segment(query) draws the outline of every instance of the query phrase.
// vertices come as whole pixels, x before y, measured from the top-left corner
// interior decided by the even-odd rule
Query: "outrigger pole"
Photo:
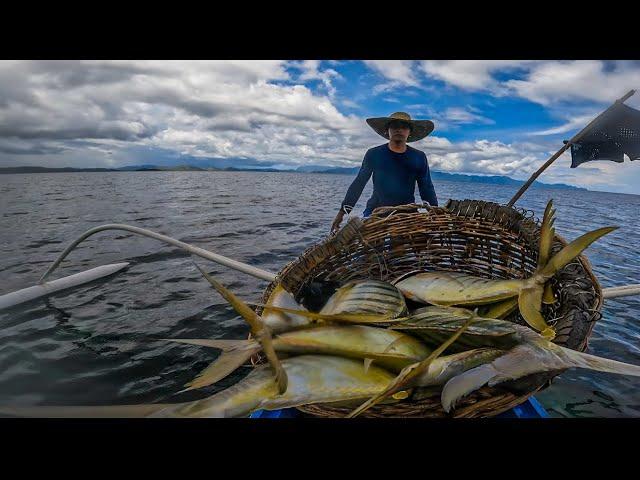
[[[62,261],[77,245],[90,236],[103,230],[123,230],[156,239],[183,249],[191,253],[250,275],[265,280],[272,281],[276,280],[276,274],[252,266],[177,240],[161,234],[137,227],[120,224],[110,224],[96,227],[86,232],[68,247],[49,268],[41,278],[37,285],[12,292],[0,296],[0,310],[8,308],[84,284],[116,273],[129,265],[128,263],[122,263],[106,265],[48,282],[45,282],[46,278],[59,266]],[[612,298],[636,295],[640,294],[640,284],[606,288],[602,290],[604,298]]]
[[[529,179],[518,191],[509,202],[507,206],[511,207],[522,195],[542,172],[547,169],[550,165],[568,149],[588,132],[594,125],[598,121],[616,106],[624,102],[635,94],[635,90],[631,90],[624,95],[624,96],[617,100],[609,107],[594,119],[590,123],[574,136],[559,150],[544,163]]]
[[[89,237],[99,232],[107,230],[122,230],[155,239],[182,249],[190,253],[261,279],[271,281],[276,280],[276,274],[229,258],[146,229],[123,224],[106,224],[88,230],[68,246],[42,276],[36,285],[9,293],[4,295],[0,295],[0,311],[38,298],[47,296],[60,291],[69,289],[114,274],[130,264],[122,263],[106,265],[51,281],[46,281],[49,276],[60,264],[64,259],[76,246]]]
[[[38,283],[42,284],[47,278],[60,264],[64,259],[76,246],[87,238],[99,232],[107,230],[122,230],[155,239],[180,248],[190,253],[215,262],[261,279],[269,281],[275,280],[275,274],[206,250],[158,233],[143,228],[122,224],[106,224],[88,230],[66,248],[63,252],[41,277]]]
[[[158,233],[143,228],[122,224],[105,224],[88,230],[70,244],[51,265],[43,275],[35,286],[29,287],[0,296],[0,310],[12,307],[16,305],[90,282],[117,272],[128,266],[128,263],[106,265],[52,281],[46,281],[53,271],[57,269],[61,263],[71,251],[87,238],[97,233],[108,230],[122,230],[155,239],[182,249],[190,253],[260,279],[272,282],[276,280],[277,274],[250,265],[215,253]],[[345,226],[335,236],[346,235],[353,232],[353,226],[350,230]],[[352,225],[356,225],[359,219],[355,218],[348,222]]]

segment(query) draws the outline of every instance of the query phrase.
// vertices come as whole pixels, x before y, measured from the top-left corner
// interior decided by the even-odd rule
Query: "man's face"
[[[401,141],[406,142],[411,131],[409,126],[407,123],[399,121],[394,121],[390,123],[388,128],[389,132],[389,136],[390,140],[395,141]]]

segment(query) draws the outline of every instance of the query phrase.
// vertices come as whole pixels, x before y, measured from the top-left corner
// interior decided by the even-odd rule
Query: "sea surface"
[[[74,250],[53,277],[57,278],[105,264],[126,261],[132,265],[113,277],[0,312],[0,405],[96,405],[186,401],[209,395],[238,381],[250,369],[244,368],[206,390],[176,393],[219,354],[217,350],[165,342],[160,338],[245,338],[249,328],[199,274],[191,256],[174,247],[121,231],[108,231],[93,236]],[[88,229],[106,223],[123,223],[144,227],[275,273],[313,244],[324,239],[353,176],[328,174],[240,172],[116,172],[0,175],[0,294],[34,285],[48,266],[70,242]],[[593,244],[586,253],[603,287],[640,283],[640,258],[638,254],[640,196],[538,187],[529,190],[517,204],[541,217],[547,201],[552,198],[557,209],[556,231],[569,240],[600,226],[617,225],[622,228]],[[640,378],[571,369],[555,379],[551,387],[536,396],[553,417],[640,417]],[[606,300],[602,319],[596,324],[589,343],[589,353],[640,365],[640,296]],[[506,203],[516,190],[510,186],[449,182],[435,182],[439,200],[473,198]],[[246,301],[259,301],[267,282],[201,259],[194,260]],[[361,213],[372,189],[367,185],[356,211]]]

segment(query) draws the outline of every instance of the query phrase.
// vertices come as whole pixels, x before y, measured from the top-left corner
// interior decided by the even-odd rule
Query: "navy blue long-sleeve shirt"
[[[370,214],[376,208],[382,206],[393,206],[414,203],[415,186],[417,182],[421,199],[433,206],[438,206],[435,190],[431,178],[427,158],[424,152],[408,146],[404,153],[396,153],[389,148],[389,144],[384,144],[368,150],[365,155],[359,173],[350,186],[341,207],[349,211],[354,207],[361,195],[363,190],[369,179],[373,174],[373,193],[366,206],[365,216]]]

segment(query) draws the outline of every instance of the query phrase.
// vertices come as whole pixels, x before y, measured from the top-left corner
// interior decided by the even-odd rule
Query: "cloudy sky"
[[[631,88],[640,88],[640,61],[460,61],[311,61],[0,61],[0,167],[24,165],[102,167],[142,164],[168,164],[187,159],[228,158],[240,165],[259,162],[284,168],[308,164],[359,166],[366,149],[385,142],[364,123],[366,117],[387,115],[395,111],[406,111],[414,117],[432,119],[437,125],[432,135],[412,145],[426,152],[433,170],[479,174],[499,174],[524,179],[598,113]],[[564,155],[540,179],[548,183],[567,183],[592,189],[640,194],[640,162],[591,162],[571,170],[569,153]],[[640,93],[626,103],[640,109]]]

